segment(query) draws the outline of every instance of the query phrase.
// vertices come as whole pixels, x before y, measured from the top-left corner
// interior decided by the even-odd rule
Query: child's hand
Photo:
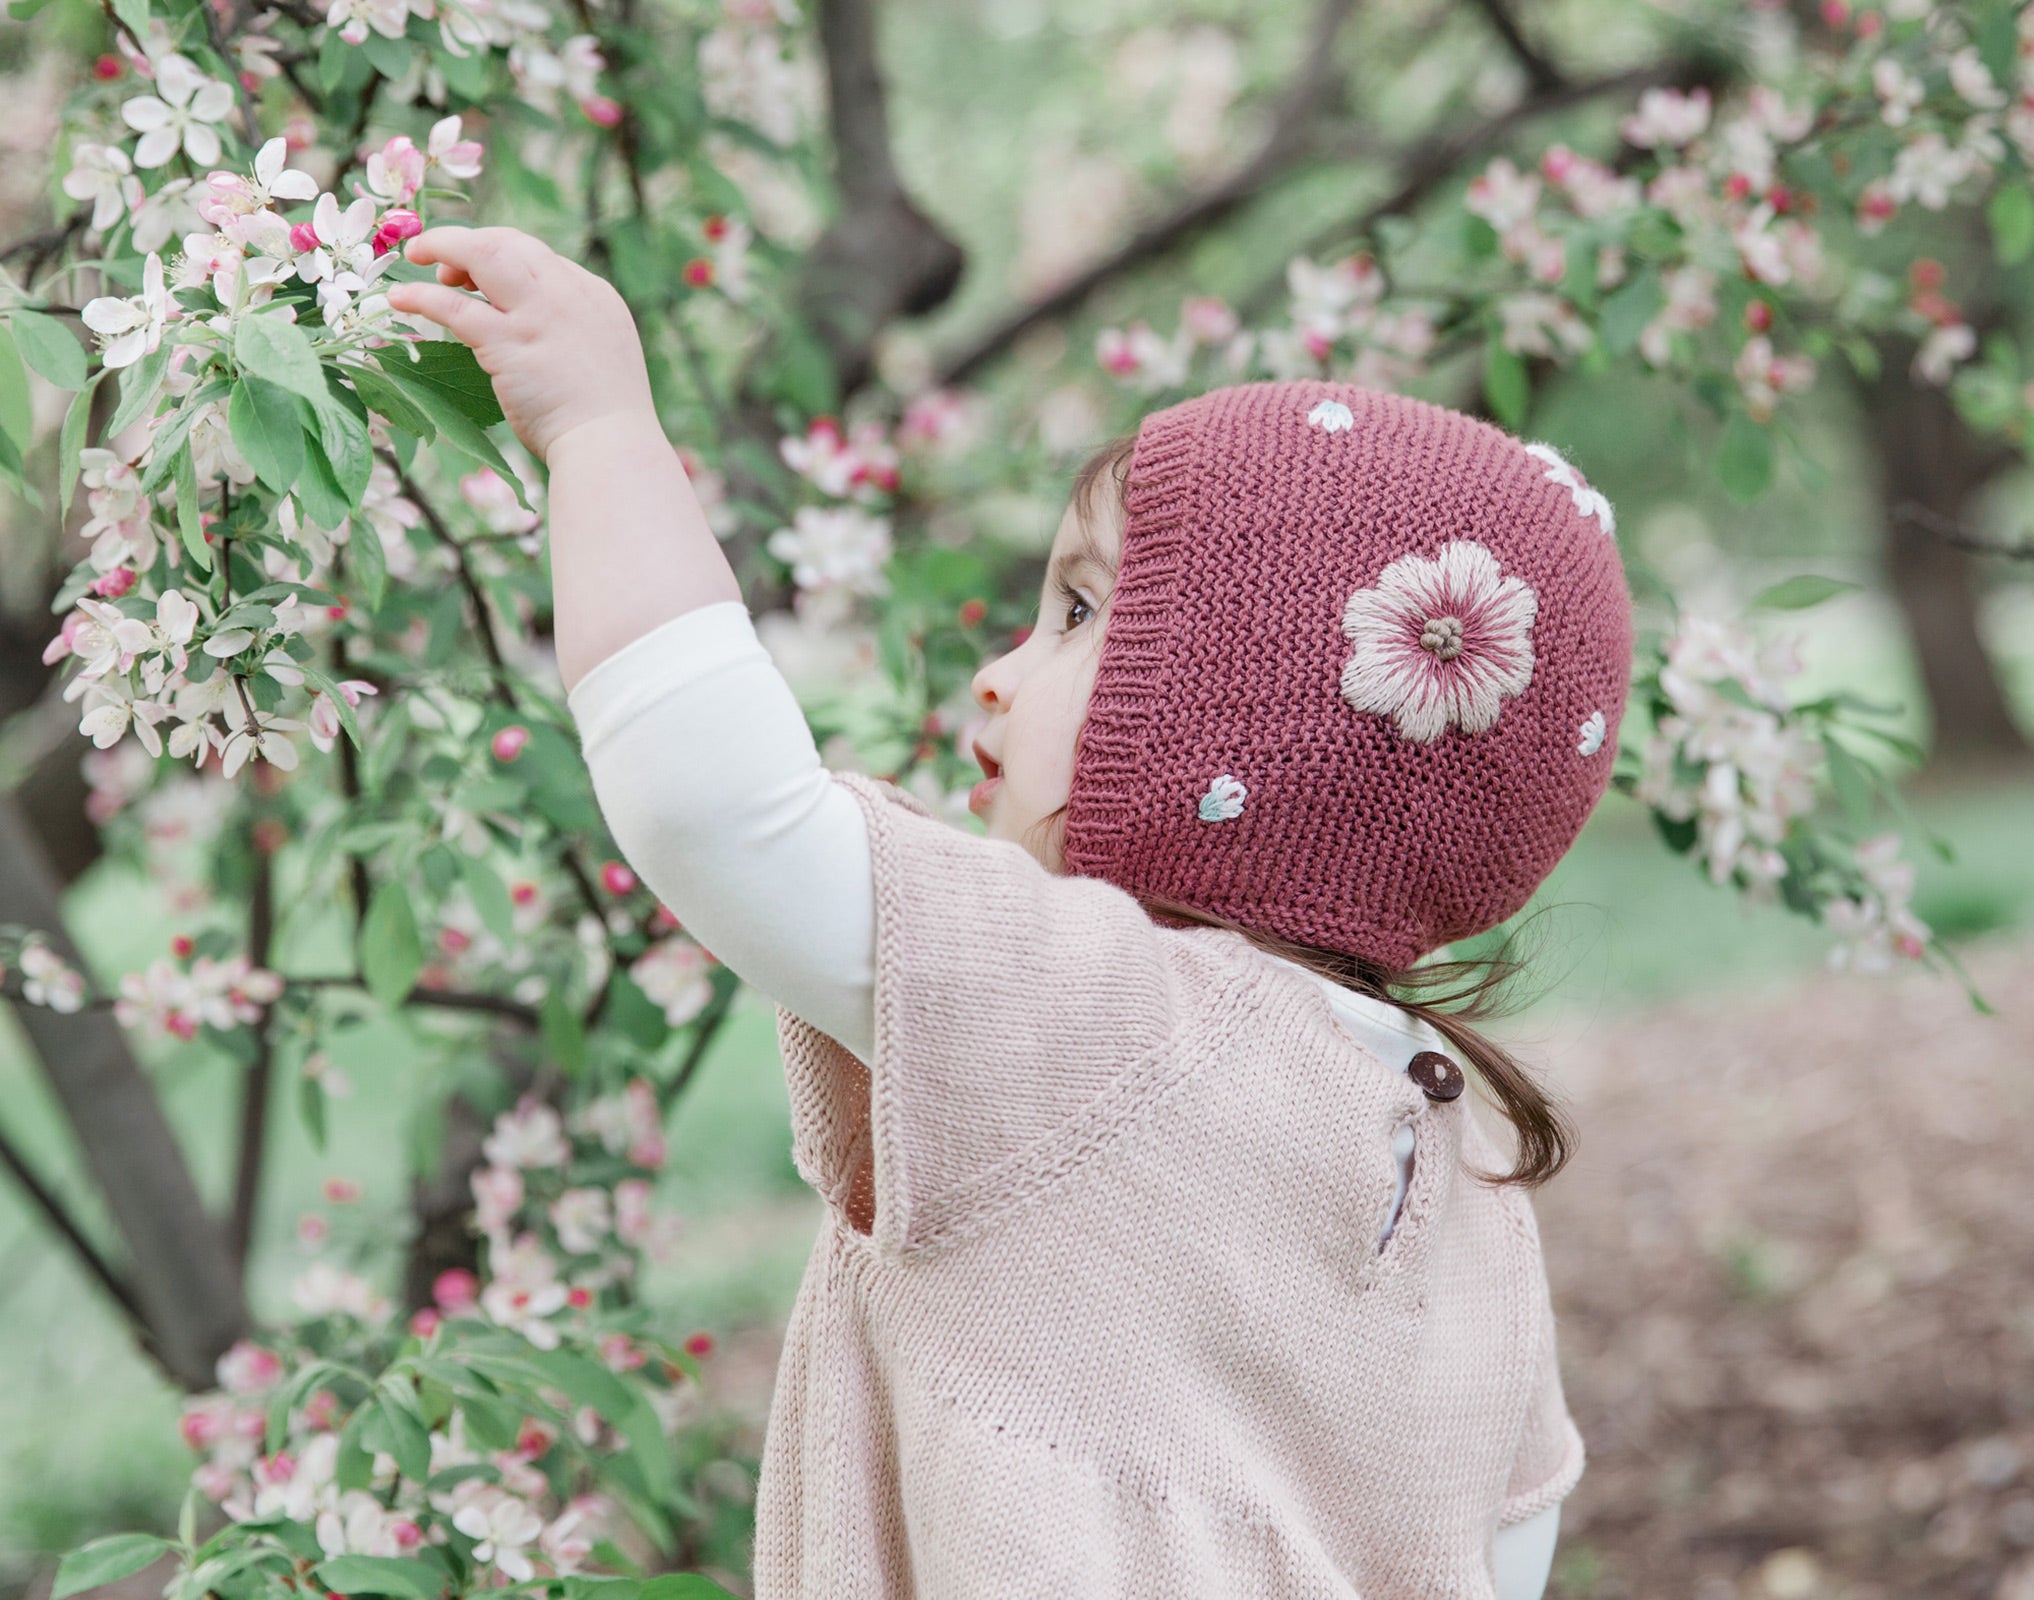
[[[389,302],[396,310],[435,320],[473,349],[480,366],[492,376],[498,400],[515,434],[542,460],[568,431],[592,421],[633,414],[656,420],[639,339],[629,309],[612,285],[517,229],[443,226],[429,229],[410,241],[405,255],[412,263],[437,266],[438,283],[401,283],[388,289]],[[485,299],[458,292],[463,288],[476,288]]]

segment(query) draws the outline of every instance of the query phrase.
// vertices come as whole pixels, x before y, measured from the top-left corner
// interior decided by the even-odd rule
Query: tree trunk
[[[143,1343],[173,1380],[192,1390],[213,1386],[215,1360],[248,1328],[243,1286],[222,1230],[208,1213],[151,1083],[131,1054],[122,1030],[109,1011],[93,1009],[67,1015],[23,1003],[15,1013],[126,1246],[128,1280],[145,1320]],[[66,962],[82,965],[63,927],[59,882],[12,797],[0,797],[0,919],[40,930]]]
[[[1887,580],[1905,621],[1931,712],[1930,769],[1971,769],[2025,762],[2033,753],[2016,720],[1980,633],[1975,565],[1971,555],[1928,529],[1924,521],[1962,523],[1982,484],[2018,458],[2006,441],[1976,434],[1958,416],[1945,390],[1918,382],[1911,376],[1912,340],[1882,342],[1882,371],[1865,389],[1870,443],[1882,494]]]

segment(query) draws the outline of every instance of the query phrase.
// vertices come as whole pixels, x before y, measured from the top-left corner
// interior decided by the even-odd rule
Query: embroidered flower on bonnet
[[[1419,743],[1431,742],[1453,725],[1473,735],[1495,724],[1504,698],[1520,695],[1530,682],[1534,663],[1530,632],[1537,613],[1537,595],[1520,577],[1502,575],[1496,557],[1480,543],[1458,539],[1443,546],[1435,560],[1408,553],[1385,566],[1374,587],[1353,592],[1345,604],[1342,631],[1357,646],[1340,673],[1340,694],[1355,709],[1392,716],[1402,736]]]
[[[1605,496],[1589,486],[1555,448],[1543,442],[1525,444],[1526,451],[1549,465],[1544,477],[1570,490],[1576,510],[1583,515],[1596,517],[1606,535],[1615,537],[1615,521],[1613,509]]]

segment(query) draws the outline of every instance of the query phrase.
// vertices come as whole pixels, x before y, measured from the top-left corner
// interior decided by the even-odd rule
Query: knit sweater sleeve
[[[796,1162],[843,1222],[891,1260],[967,1232],[1067,1171],[1127,1110],[1143,1065],[1168,1048],[1181,1008],[1180,983],[1157,927],[1128,893],[1105,880],[1053,875],[1019,844],[952,827],[895,785],[856,773],[832,773],[833,783],[855,798],[867,820],[875,900],[874,1039],[866,1062],[782,1008],[778,1028],[792,1097]]]
[[[1500,1516],[1500,1525],[1507,1527],[1524,1522],[1562,1501],[1580,1478],[1584,1465],[1584,1444],[1566,1406],[1559,1369],[1552,1298],[1542,1282],[1533,1384],[1525,1424],[1514,1460]]]

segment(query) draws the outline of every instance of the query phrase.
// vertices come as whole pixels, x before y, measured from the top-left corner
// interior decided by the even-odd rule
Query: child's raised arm
[[[408,260],[437,267],[438,283],[398,283],[388,293],[396,310],[436,320],[475,351],[518,438],[550,467],[550,520],[555,642],[560,676],[568,692],[595,665],[665,621],[713,602],[742,599],[739,585],[655,413],[637,332],[625,302],[608,282],[514,228],[438,227],[409,242]]]

